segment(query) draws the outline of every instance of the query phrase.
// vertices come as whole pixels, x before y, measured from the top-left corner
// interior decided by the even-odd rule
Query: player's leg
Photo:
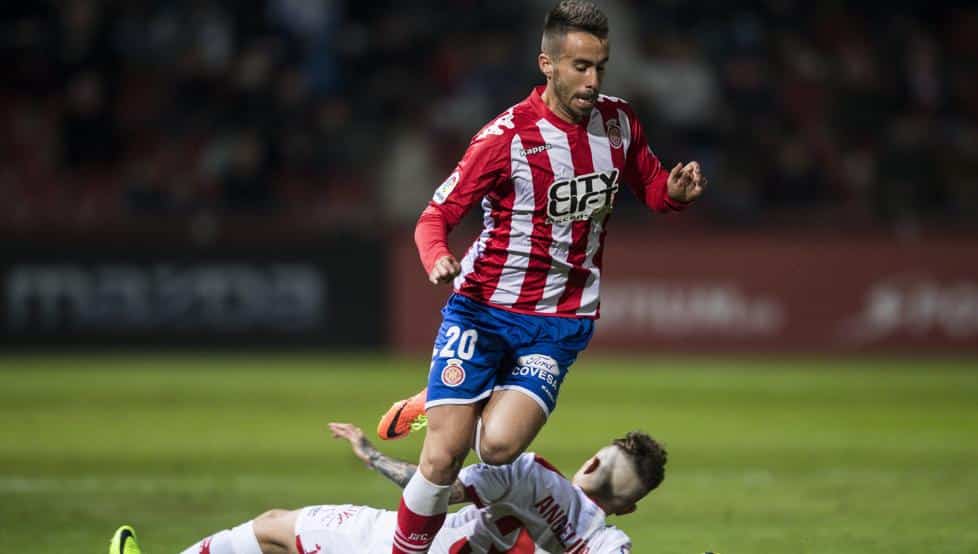
[[[555,408],[561,385],[579,352],[587,346],[593,333],[593,321],[559,318],[524,316],[513,315],[518,328],[529,330],[522,334],[523,343],[515,346],[511,364],[501,370],[493,395],[483,410],[476,440],[478,455],[483,462],[495,465],[510,463],[530,445]]]
[[[496,319],[490,314],[491,308],[454,294],[443,310],[444,319],[436,339],[428,379],[427,408],[428,426],[418,470],[405,488],[398,512],[397,529],[394,535],[394,553],[408,552],[421,553],[426,552],[445,518],[450,489],[471,446],[476,423],[482,402],[491,394],[496,383],[498,368],[507,348]]]
[[[299,511],[275,510],[270,510],[253,519],[253,529],[263,554],[294,554],[298,552],[296,546],[296,521]]]
[[[527,448],[547,421],[547,414],[538,404],[536,400],[519,390],[496,390],[483,410],[478,436],[476,440],[479,459],[485,463],[493,465],[502,465],[512,462]]]
[[[448,507],[448,501],[451,485],[457,477],[471,444],[480,405],[474,403],[462,405],[441,405],[430,408],[428,412],[428,427],[420,459],[419,468],[405,488],[399,506],[392,550],[393,554],[426,552],[445,520]]]
[[[181,552],[181,554],[275,554],[287,552],[287,550],[264,550],[257,537],[255,526],[257,518],[230,529],[223,530],[208,536]]]
[[[476,423],[481,409],[481,403],[457,405],[442,405],[429,408],[429,423],[420,458],[419,471],[427,480],[439,485],[450,485],[454,482],[471,447]]]

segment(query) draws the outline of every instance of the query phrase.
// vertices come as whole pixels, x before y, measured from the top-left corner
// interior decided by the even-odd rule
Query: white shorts
[[[390,554],[396,525],[396,512],[362,506],[348,505],[332,505],[310,506],[301,509],[295,523],[296,546],[299,554],[349,554],[353,553],[374,554]]]
[[[397,512],[347,504],[343,505],[332,505],[310,506],[300,509],[295,525],[296,545],[299,554],[391,554],[397,516]],[[479,513],[473,506],[454,514],[448,514],[445,523],[433,542],[428,554],[447,554],[461,541],[466,543],[476,526]],[[481,547],[471,543],[473,553],[486,552]]]

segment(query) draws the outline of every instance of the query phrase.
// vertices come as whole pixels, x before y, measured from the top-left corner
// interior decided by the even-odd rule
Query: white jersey
[[[624,532],[605,523],[605,513],[581,491],[542,458],[526,452],[511,464],[500,466],[480,464],[463,468],[459,478],[476,504],[449,515],[430,548],[430,554],[625,554],[631,553],[631,542]],[[307,506],[301,510],[295,526],[296,543],[298,554],[390,554],[396,523],[396,512],[352,505]]]
[[[577,554],[620,554],[630,552],[631,546],[628,536],[620,530],[607,524],[603,510],[544,459],[532,453],[524,453],[511,464],[499,466],[481,464],[465,467],[460,474],[459,479],[477,505],[460,512],[446,526],[462,526],[469,530],[468,543],[473,553],[493,552],[531,553],[535,550],[518,549],[524,545],[536,545],[538,552]]]

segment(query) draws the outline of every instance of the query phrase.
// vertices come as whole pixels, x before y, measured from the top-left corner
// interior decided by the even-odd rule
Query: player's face
[[[558,109],[575,121],[580,121],[589,116],[597,100],[609,55],[608,41],[586,32],[572,31],[565,34],[558,60],[551,60],[550,86]]]

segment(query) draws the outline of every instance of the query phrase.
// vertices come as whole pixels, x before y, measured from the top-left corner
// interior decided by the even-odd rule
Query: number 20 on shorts
[[[478,332],[474,329],[468,329],[463,331],[459,326],[451,326],[445,332],[446,342],[439,352],[439,357],[450,358],[457,357],[463,360],[470,360],[474,354],[476,345],[478,338]],[[457,354],[455,347],[457,342]]]

